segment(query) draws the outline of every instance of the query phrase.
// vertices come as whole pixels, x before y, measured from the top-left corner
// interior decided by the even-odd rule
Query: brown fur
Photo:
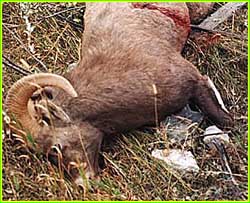
[[[196,3],[186,3],[189,10],[189,14],[191,19],[191,23],[196,24],[200,23],[212,10],[214,6],[215,3],[212,2],[208,3],[203,3],[205,2],[200,3],[194,2]]]

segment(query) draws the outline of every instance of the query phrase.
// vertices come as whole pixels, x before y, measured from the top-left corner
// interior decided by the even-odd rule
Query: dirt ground
[[[104,141],[102,153],[102,170],[100,174],[100,180],[91,180],[86,183],[85,189],[79,188],[61,175],[57,168],[49,163],[45,157],[27,149],[18,134],[14,134],[8,130],[8,118],[5,114],[5,106],[3,110],[3,196],[3,200],[246,200],[248,196],[248,184],[247,180],[248,172],[248,138],[247,123],[248,119],[247,110],[247,78],[248,50],[247,41],[248,25],[247,16],[248,10],[246,5],[216,29],[228,33],[226,34],[205,36],[199,33],[199,42],[190,37],[182,54],[199,69],[204,75],[208,75],[213,81],[220,92],[227,108],[233,115],[235,123],[234,127],[229,131],[230,143],[226,147],[228,162],[232,172],[234,182],[223,166],[221,159],[217,152],[209,148],[203,141],[201,136],[209,123],[203,122],[200,126],[196,125],[189,136],[193,146],[185,148],[193,153],[201,170],[198,173],[187,178],[150,155],[152,150],[156,148],[169,146],[166,136],[166,129],[162,127],[156,131],[152,127],[124,135],[120,135],[113,139]],[[84,3],[3,3],[3,62],[2,66],[3,72],[3,102],[9,88],[13,83],[26,74],[45,71],[61,74],[65,72],[70,64],[78,61],[79,51],[79,45],[81,40],[84,8]],[[185,147],[183,143],[177,146],[171,146],[176,148]],[[30,27],[24,17],[28,16]],[[216,4],[215,9],[219,8],[222,4]],[[207,40],[215,38],[219,40]]]

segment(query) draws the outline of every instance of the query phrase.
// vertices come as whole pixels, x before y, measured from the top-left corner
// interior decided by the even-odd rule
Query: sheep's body
[[[157,107],[160,120],[169,115],[183,108],[189,101],[195,97],[197,89],[199,90],[199,86],[206,83],[206,79],[202,77],[195,67],[187,61],[180,55],[180,51],[187,38],[189,28],[182,25],[176,24],[174,19],[162,14],[159,10],[145,9],[141,9],[131,4],[111,3],[95,3],[87,6],[85,16],[85,31],[83,39],[81,60],[78,66],[74,69],[66,76],[79,94],[79,99],[67,100],[62,93],[57,99],[60,105],[65,105],[66,112],[74,119],[78,119],[89,122],[106,133],[115,133],[130,130],[147,124],[151,124],[155,123],[155,97],[157,97]],[[188,11],[185,4],[160,3],[165,8],[173,8],[180,18],[188,18]],[[153,85],[157,87],[157,96],[154,94]]]
[[[87,4],[85,16],[85,28],[82,45],[81,59],[77,67],[70,71],[65,76],[70,82],[78,94],[75,98],[68,97],[64,92],[60,92],[53,101],[58,106],[67,114],[71,121],[57,117],[53,119],[53,129],[49,126],[42,127],[36,134],[36,140],[46,153],[53,144],[60,144],[64,158],[64,164],[67,165],[71,162],[87,162],[87,170],[92,176],[98,172],[98,155],[103,136],[132,130],[142,126],[156,124],[155,113],[156,105],[159,122],[166,116],[179,111],[190,101],[195,102],[208,117],[219,124],[224,125],[230,123],[231,119],[218,103],[205,77],[200,74],[195,67],[181,56],[180,52],[188,36],[190,24],[188,10],[185,3],[160,3],[156,4],[130,3],[93,3]],[[74,169],[71,173],[76,178],[78,173]],[[83,144],[87,154],[83,154]],[[155,85],[157,92],[153,90]]]

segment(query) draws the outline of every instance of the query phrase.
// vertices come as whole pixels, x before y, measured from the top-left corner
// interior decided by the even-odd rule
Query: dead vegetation
[[[103,168],[99,180],[93,180],[88,182],[85,189],[78,188],[60,173],[57,167],[50,164],[43,155],[30,151],[17,139],[13,139],[13,134],[5,131],[3,143],[3,200],[10,200],[246,200],[248,196],[247,169],[248,158],[247,131],[247,39],[239,36],[247,36],[247,8],[244,7],[216,29],[235,34],[231,36],[219,36],[219,42],[213,41],[207,41],[215,36],[205,37],[199,33],[199,46],[196,39],[191,37],[183,52],[186,58],[194,64],[204,74],[209,75],[219,89],[227,107],[234,117],[236,126],[230,131],[231,145],[227,150],[230,166],[237,184],[233,184],[230,178],[221,165],[220,157],[203,143],[200,136],[207,125],[206,123],[194,128],[188,137],[192,140],[192,145],[189,149],[194,155],[200,168],[200,173],[190,177],[185,177],[151,156],[151,151],[156,148],[162,148],[170,146],[166,138],[168,133],[163,126],[156,131],[152,128],[143,129],[129,134],[106,139],[103,145],[101,164]],[[29,72],[47,71],[61,74],[66,71],[69,64],[77,62],[79,53],[78,52],[81,36],[82,15],[84,11],[84,4],[56,3],[30,3],[26,4],[12,3],[3,3],[3,56],[10,61],[3,64],[3,100],[9,88],[13,83],[24,75],[12,69],[8,63],[12,62],[16,66],[24,67]],[[25,23],[25,15],[29,16],[29,21],[35,28],[30,34],[27,30],[27,20]],[[4,120],[4,126],[8,125]],[[34,51],[31,49],[34,44]]]

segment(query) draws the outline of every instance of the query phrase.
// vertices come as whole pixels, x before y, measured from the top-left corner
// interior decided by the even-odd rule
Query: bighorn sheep
[[[142,126],[155,124],[155,98],[157,98],[157,108],[159,120],[163,119],[168,115],[178,112],[189,102],[194,102],[209,119],[222,126],[226,126],[232,123],[231,117],[221,106],[217,100],[207,77],[202,76],[194,66],[182,57],[180,53],[188,36],[190,28],[190,22],[188,9],[185,3],[91,3],[86,5],[85,18],[85,29],[82,41],[81,58],[77,67],[71,70],[63,77],[52,74],[44,73],[31,75],[23,78],[13,85],[7,96],[6,103],[9,112],[22,124],[23,128],[32,134],[39,148],[46,153],[50,152],[51,146],[58,145],[62,153],[64,166],[69,166],[74,162],[78,164],[82,163],[88,176],[94,176],[98,171],[98,157],[101,144],[104,135],[113,135],[135,129]],[[82,182],[77,169],[72,167],[66,168],[77,183]],[[57,94],[52,93],[57,88]],[[51,86],[52,90],[44,87]]]

